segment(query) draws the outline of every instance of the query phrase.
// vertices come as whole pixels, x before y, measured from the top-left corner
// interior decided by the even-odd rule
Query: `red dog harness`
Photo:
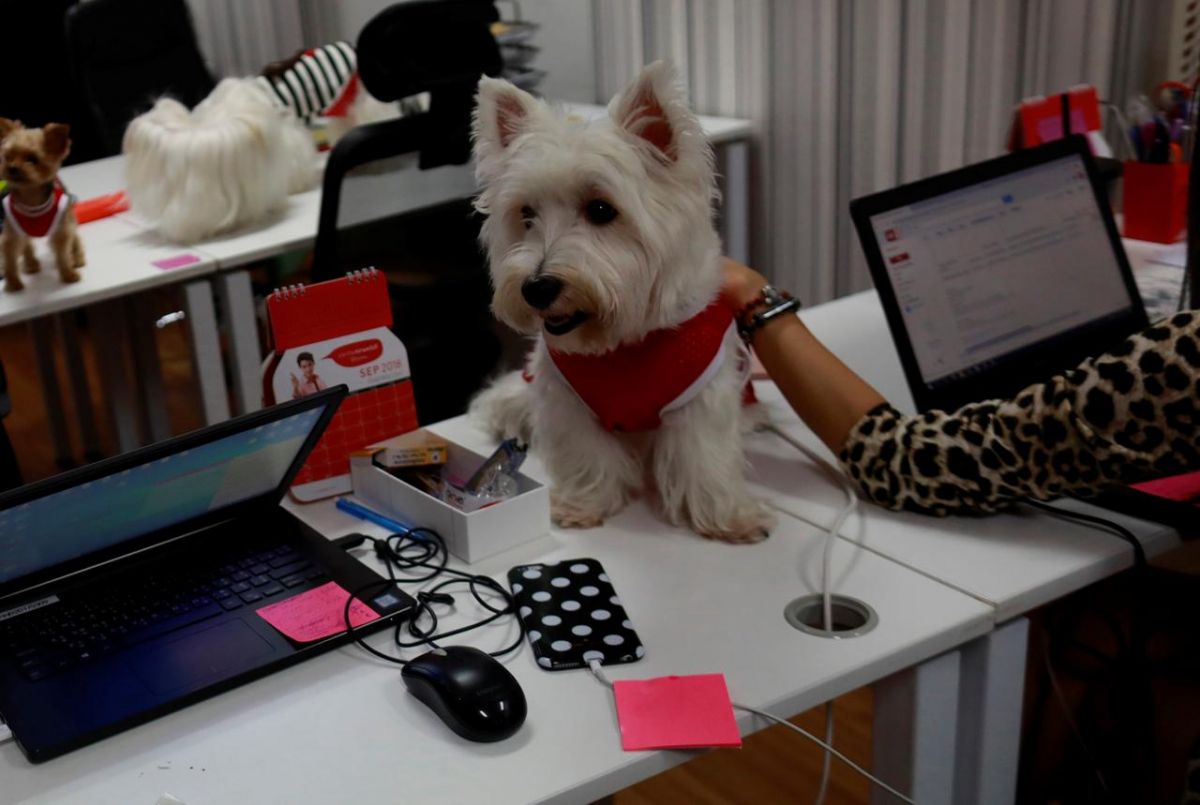
[[[550,358],[560,374],[608,431],[635,432],[656,429],[661,423],[661,415],[684,405],[696,396],[717,373],[725,359],[724,341],[734,321],[732,309],[718,299],[695,316],[676,327],[653,331],[637,344],[623,345],[604,354],[584,355],[549,351]]]
[[[46,202],[35,209],[26,208],[17,204],[11,193],[3,198],[3,209],[6,222],[16,228],[18,232],[27,237],[34,238],[46,237],[56,230],[73,199],[65,190],[60,181],[55,179],[51,195]]]

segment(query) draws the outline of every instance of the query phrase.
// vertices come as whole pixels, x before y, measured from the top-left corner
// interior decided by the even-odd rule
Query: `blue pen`
[[[397,520],[385,516],[347,498],[343,497],[336,501],[336,508],[362,520],[374,523],[394,533],[400,533],[422,541],[429,541],[423,534],[413,533],[414,527]]]

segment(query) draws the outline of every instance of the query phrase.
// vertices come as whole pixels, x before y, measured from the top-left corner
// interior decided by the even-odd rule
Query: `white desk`
[[[484,746],[460,740],[405,690],[398,671],[349,646],[40,766],[29,766],[13,744],[0,746],[0,774],[6,803],[149,805],[165,790],[193,805],[242,802],[589,802],[696,756],[694,752],[625,753],[621,750],[610,693],[583,671],[551,673],[538,669],[527,646],[505,661],[526,691],[530,709],[527,724],[509,741]],[[805,635],[786,625],[781,613],[788,600],[815,589],[822,539],[812,528],[785,516],[771,539],[757,546],[729,546],[665,526],[638,503],[598,530],[560,532],[473,567],[499,578],[515,562],[591,556],[604,563],[649,652],[641,663],[610,668],[611,676],[622,679],[717,671],[726,673],[732,695],[743,703],[791,715],[865,684],[923,670],[924,718],[915,739],[946,751],[923,759],[928,768],[919,786],[946,788],[957,714],[957,646],[987,632],[992,625],[988,606],[865,551],[839,551],[834,567],[838,591],[867,600],[880,614],[879,626],[863,637],[836,641]],[[293,509],[329,537],[353,531],[382,534],[325,503]],[[472,645],[497,648],[513,637],[509,626],[498,626],[471,637]],[[891,695],[912,699],[911,689],[883,686],[882,709]],[[738,720],[743,733],[766,726],[747,715]],[[893,745],[903,753],[907,735],[893,733]],[[460,436],[468,428],[460,420],[446,426]],[[377,634],[371,642],[381,648],[390,637]]]
[[[846,526],[846,538],[951,585],[996,607],[1001,622],[1132,565],[1129,546],[1115,537],[1028,511],[984,517],[934,518],[865,506]],[[872,290],[802,312],[803,320],[824,344],[902,410],[913,411],[912,402],[877,296]],[[754,441],[752,462],[760,491],[781,509],[810,522],[828,525],[843,505],[844,494],[807,459],[781,440],[763,437]],[[1066,508],[1090,510],[1125,525],[1139,537],[1148,553],[1162,552],[1177,542],[1174,530],[1161,525],[1073,502],[1061,504]],[[836,462],[819,440],[801,423],[772,384],[758,384],[760,396],[774,420],[786,432]]]

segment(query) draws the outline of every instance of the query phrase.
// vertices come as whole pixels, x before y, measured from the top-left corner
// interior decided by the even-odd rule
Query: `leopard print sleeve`
[[[953,413],[933,411],[906,417],[885,402],[870,412],[852,429],[840,454],[842,465],[859,486],[864,497],[884,507],[944,515],[956,510],[995,511],[1020,498],[1049,499],[1065,493],[1086,494],[1113,483],[1200,469],[1200,311],[1182,312],[1132,337],[1110,353],[1085,361],[1079,367],[1023,390],[1012,399],[970,404]]]

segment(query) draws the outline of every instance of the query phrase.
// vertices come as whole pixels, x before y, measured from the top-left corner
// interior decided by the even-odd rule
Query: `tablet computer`
[[[918,410],[953,410],[968,402],[1005,397],[1104,351],[1147,326],[1146,314],[1085,138],[1073,136],[854,200],[850,209]]]

